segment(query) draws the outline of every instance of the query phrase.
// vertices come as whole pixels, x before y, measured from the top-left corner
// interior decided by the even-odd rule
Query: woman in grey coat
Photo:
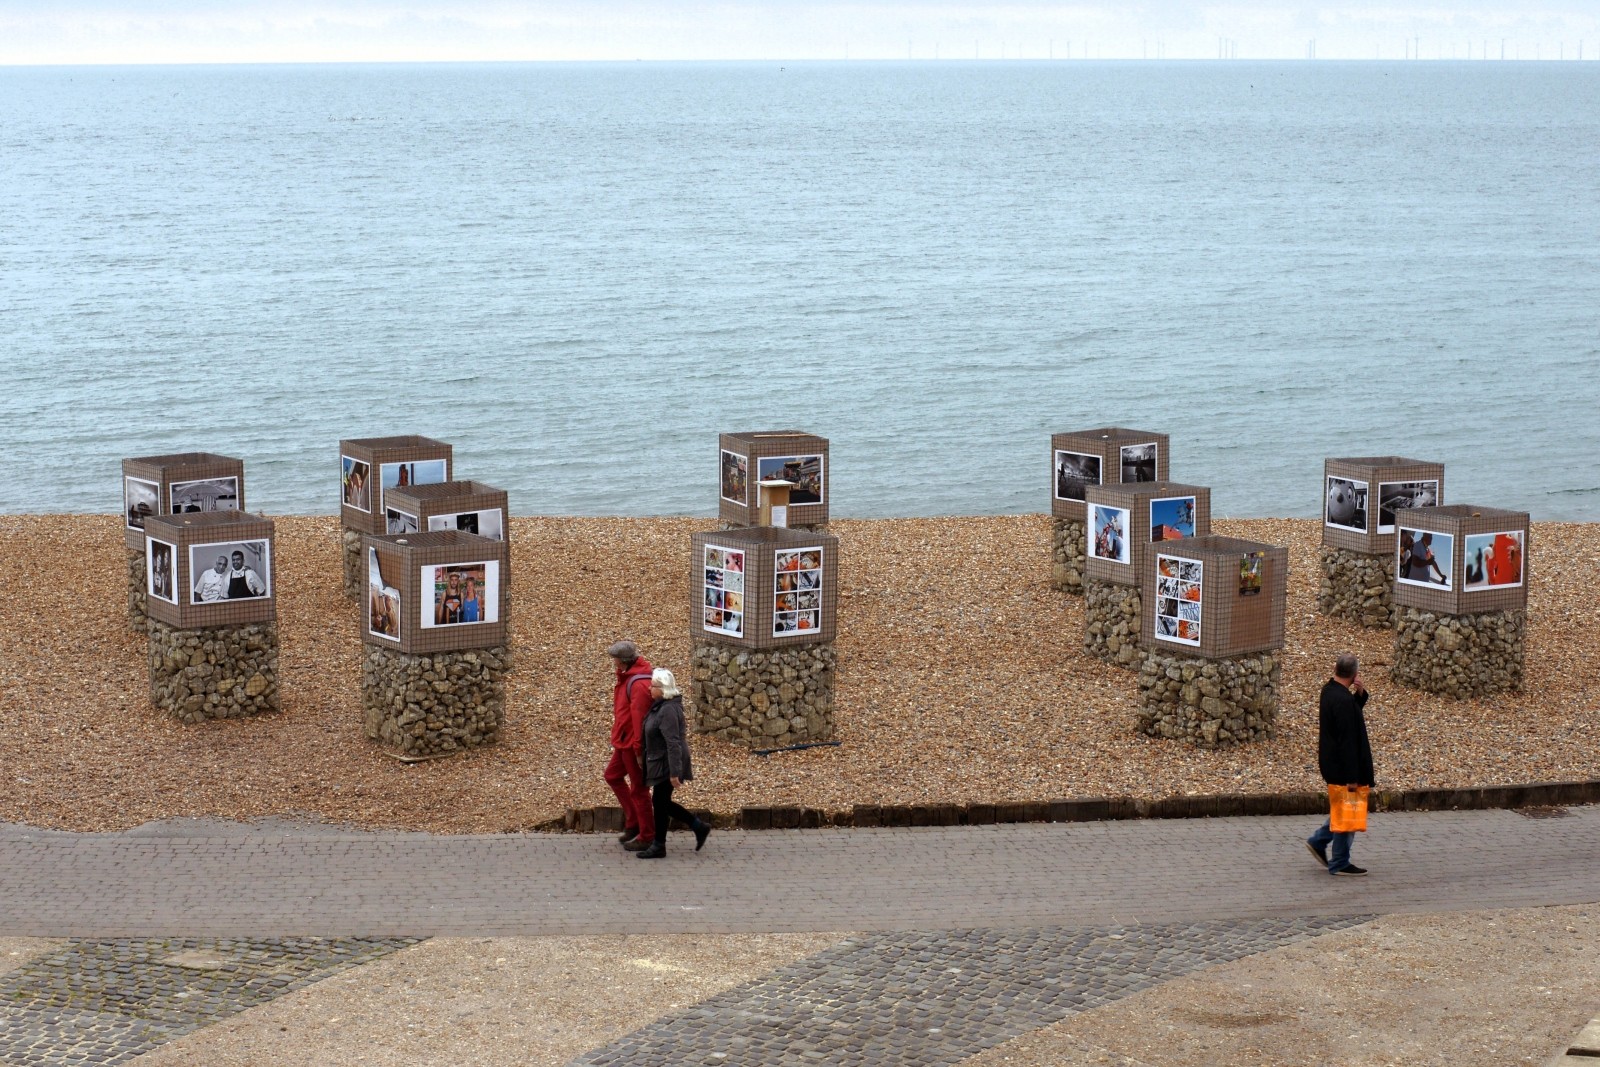
[[[643,723],[644,776],[647,785],[651,787],[656,833],[654,841],[636,856],[640,859],[662,858],[666,853],[665,842],[671,818],[676,818],[691,828],[696,838],[696,852],[702,848],[710,831],[710,826],[672,800],[673,791],[693,778],[680,690],[671,671],[656,668],[652,673],[650,689],[653,703]]]

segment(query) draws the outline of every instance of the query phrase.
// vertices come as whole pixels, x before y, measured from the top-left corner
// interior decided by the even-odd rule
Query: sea
[[[457,474],[507,489],[517,515],[713,515],[720,432],[797,429],[830,439],[827,489],[836,518],[1047,512],[1051,433],[1116,425],[1170,434],[1172,479],[1211,487],[1217,517],[1320,515],[1325,457],[1397,455],[1446,464],[1446,501],[1525,509],[1538,521],[1600,519],[1600,62],[987,62],[109,67],[0,69],[0,380],[5,408],[0,512],[119,512],[122,458],[191,450],[243,458],[249,508],[276,515],[337,511],[340,439],[420,433],[454,444]]]

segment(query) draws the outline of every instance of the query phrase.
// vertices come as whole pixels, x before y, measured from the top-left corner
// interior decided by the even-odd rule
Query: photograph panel
[[[381,564],[377,549],[369,546],[369,598],[368,611],[369,631],[372,635],[396,642],[400,641],[400,627],[402,598],[399,589],[385,581],[381,568]]]
[[[1191,538],[1195,536],[1196,497],[1192,496],[1152,499],[1149,504],[1151,541],[1156,542]]]
[[[1245,553],[1240,559],[1239,574],[1239,596],[1258,596],[1262,590],[1262,576],[1266,554],[1263,552]]]
[[[817,504],[824,501],[824,481],[823,458],[820,454],[761,458],[758,462],[758,480],[782,479],[796,484],[790,492],[790,506]]]
[[[263,599],[271,596],[271,573],[270,542],[263,539],[242,541],[198,544],[189,546],[190,604],[195,605],[237,600]]]
[[[341,499],[343,505],[364,512],[371,513],[370,464],[349,456],[341,455]]]
[[[499,541],[504,539],[504,520],[503,509],[495,508],[429,516],[428,521],[428,531],[454,531],[472,533]]]
[[[1120,481],[1124,483],[1155,482],[1158,463],[1158,443],[1150,442],[1145,444],[1125,445],[1120,448]]]
[[[1379,510],[1377,533],[1395,532],[1397,522],[1396,513],[1409,508],[1435,506],[1440,503],[1439,484],[1437,480],[1417,481],[1379,484]]]
[[[1401,525],[1398,534],[1397,582],[1448,590],[1452,588],[1452,568],[1454,541],[1453,535],[1438,532],[1416,530]]]
[[[385,525],[386,533],[392,535],[399,535],[410,534],[418,532],[418,517],[393,507],[385,507]]]
[[[172,483],[170,487],[170,510],[172,514],[182,514],[239,510],[239,479],[235,476],[218,478],[202,479]]]
[[[1514,588],[1523,585],[1524,539],[1522,530],[1514,530],[1464,536],[1465,570],[1463,586],[1464,591],[1477,591],[1500,588]]]
[[[1089,554],[1094,558],[1127,566],[1131,560],[1131,546],[1127,535],[1130,519],[1130,510],[1096,503],[1091,509],[1091,530],[1089,542]]]
[[[178,601],[176,589],[176,545],[150,538],[146,541],[147,595],[176,605]]]
[[[447,463],[442,459],[432,460],[381,464],[379,471],[381,489],[385,490],[416,485],[437,484],[448,480]],[[380,492],[377,502],[380,507],[384,501]]]
[[[743,637],[743,584],[744,550],[714,545],[705,545],[703,567],[705,576],[703,626],[706,631],[736,637]]]
[[[126,529],[144,530],[146,518],[159,515],[159,485],[155,482],[129,476],[124,476],[124,512]]]
[[[1085,501],[1087,487],[1101,485],[1102,460],[1100,456],[1055,449],[1055,461],[1054,494],[1056,499],[1080,501]]]
[[[807,603],[820,605],[823,564],[823,547],[816,546],[775,551],[775,569],[773,583],[774,602],[772,636],[791,636],[805,631],[820,629],[820,607],[806,607]]]
[[[720,497],[741,506],[749,506],[748,456],[724,450],[720,450]]]
[[[1368,527],[1368,484],[1363,481],[1329,475],[1326,480],[1325,507],[1325,525],[1366,534]]]
[[[422,602],[419,606],[419,622],[424,629],[499,622],[499,596],[500,563],[496,560],[452,564],[422,565],[421,573]]]
[[[1203,562],[1157,554],[1157,574],[1171,583],[1166,587],[1173,595],[1158,596],[1155,605],[1155,637],[1168,642],[1197,646],[1200,642],[1203,613],[1202,594]]]

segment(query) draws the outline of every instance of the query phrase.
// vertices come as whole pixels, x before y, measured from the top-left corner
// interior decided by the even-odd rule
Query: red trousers
[[[635,751],[630,749],[613,749],[613,755],[606,768],[604,778],[617,797],[624,814],[625,829],[637,829],[640,841],[647,842],[655,840],[655,828],[651,794],[645,783],[644,776]]]

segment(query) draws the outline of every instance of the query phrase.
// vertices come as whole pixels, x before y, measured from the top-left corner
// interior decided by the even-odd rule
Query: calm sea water
[[[1315,514],[1324,456],[1396,453],[1445,462],[1453,500],[1527,509],[1542,518],[1600,520],[1600,64],[775,64],[0,69],[0,343],[9,445],[0,472],[0,509],[9,512],[118,511],[121,457],[206,449],[245,458],[251,507],[284,514],[336,510],[338,438],[423,432],[455,443],[459,474],[508,487],[517,513],[711,514],[716,502],[716,434],[727,430],[800,428],[831,438],[834,514],[868,516],[1046,511],[1049,432],[1118,423],[1171,433],[1174,477],[1212,486],[1218,516]]]

